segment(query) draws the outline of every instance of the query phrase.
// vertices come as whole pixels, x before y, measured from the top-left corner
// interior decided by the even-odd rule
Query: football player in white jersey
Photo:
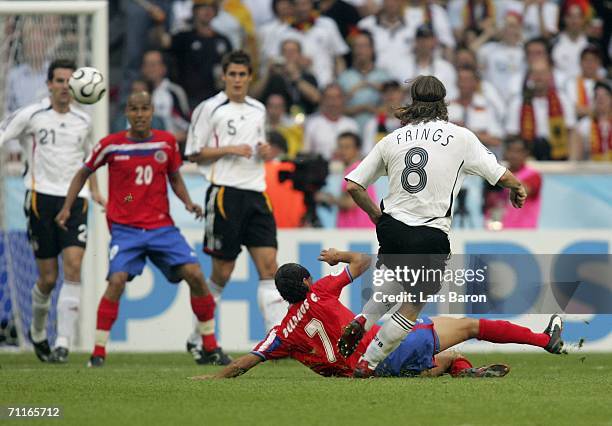
[[[453,203],[467,174],[482,176],[491,184],[509,188],[511,201],[515,208],[523,207],[526,196],[525,187],[504,167],[499,165],[495,157],[470,130],[448,122],[448,115],[445,101],[446,89],[438,79],[432,76],[419,76],[412,83],[410,91],[412,104],[398,110],[397,116],[405,125],[383,138],[366,157],[357,168],[346,176],[348,192],[376,225],[379,244],[379,268],[393,269],[401,265],[415,269],[423,267],[427,269],[444,271],[446,259],[450,253],[449,233],[453,211]],[[370,377],[379,363],[389,355],[412,329],[428,295],[440,290],[440,282],[417,282],[405,290],[396,280],[389,280],[382,291],[395,292],[406,290],[415,294],[415,303],[406,302],[385,322],[355,368],[354,377]],[[343,356],[351,355],[361,338],[393,305],[382,306],[370,300],[359,315],[345,327],[338,345]],[[378,208],[367,195],[366,188],[385,174],[389,179],[389,193]]]
[[[24,208],[28,221],[28,234],[34,253],[39,273],[38,279],[32,289],[32,319],[29,334],[37,356],[42,362],[66,362],[71,342],[76,330],[80,301],[81,266],[87,237],[87,190],[82,191],[72,210],[72,216],[67,225],[68,230],[62,230],[55,224],[54,219],[63,204],[72,177],[80,168],[90,149],[91,118],[72,104],[68,81],[76,66],[72,60],[58,59],[49,64],[47,82],[50,97],[16,111],[0,123],[0,146],[7,140],[18,139],[26,153],[27,161],[24,182],[27,189]],[[51,292],[55,288],[58,275],[58,257],[61,253],[63,262],[63,281],[57,304],[57,337],[54,350],[50,349],[47,337],[47,322],[51,301]],[[91,196],[94,200],[103,205],[104,201],[99,192],[94,174],[90,179]]]
[[[252,78],[252,68],[250,57],[242,51],[234,51],[225,56],[222,62],[224,90],[198,105],[192,115],[192,121],[188,133],[185,154],[192,162],[197,162],[210,185],[206,195],[205,212],[204,252],[212,257],[212,275],[207,285],[218,298],[231,275],[242,246],[246,246],[259,273],[258,301],[267,331],[281,320],[287,311],[287,305],[276,289],[273,278],[277,268],[276,256],[277,250],[276,227],[269,198],[266,194],[264,161],[269,160],[273,153],[265,139],[265,108],[263,104],[246,95]],[[198,349],[188,342],[187,346],[198,362]]]

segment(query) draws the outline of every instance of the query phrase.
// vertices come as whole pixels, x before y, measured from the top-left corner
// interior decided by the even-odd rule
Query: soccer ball
[[[6,345],[13,346],[18,346],[19,342],[18,341],[17,331],[14,323],[12,319],[4,318],[0,320],[0,346]]]
[[[106,91],[106,84],[102,73],[95,68],[91,67],[83,67],[74,71],[69,81],[70,90],[72,95],[77,102],[84,104],[93,104],[99,101],[103,96]]]

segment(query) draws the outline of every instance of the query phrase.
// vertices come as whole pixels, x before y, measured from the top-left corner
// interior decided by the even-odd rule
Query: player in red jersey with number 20
[[[127,282],[142,273],[147,257],[159,268],[169,281],[178,282],[184,279],[190,287],[192,309],[198,319],[205,355],[213,364],[228,364],[230,360],[217,345],[214,333],[214,314],[215,302],[206,284],[196,255],[175,226],[169,212],[167,181],[186,208],[200,219],[203,215],[201,207],[192,202],[179,171],[182,161],[175,138],[168,132],[150,129],[154,109],[148,92],[135,92],[129,96],[126,108],[126,113],[130,126],[129,130],[109,135],[97,144],[83,166],[73,178],[63,207],[56,219],[59,226],[64,227],[70,215],[70,208],[78,193],[90,174],[103,165],[109,164],[109,201],[107,207],[107,219],[111,234],[109,260],[108,287],[99,304],[94,350],[90,360],[90,366],[103,366],[106,354],[105,348],[111,328],[118,315],[119,300]]]

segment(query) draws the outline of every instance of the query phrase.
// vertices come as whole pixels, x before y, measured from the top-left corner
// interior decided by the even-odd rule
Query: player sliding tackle
[[[341,262],[349,263],[340,274],[326,276],[314,283],[309,271],[300,264],[290,263],[281,266],[275,276],[275,284],[282,297],[290,304],[288,312],[280,324],[272,328],[266,337],[248,354],[236,360],[214,376],[205,375],[193,379],[232,378],[243,374],[263,361],[291,357],[323,376],[351,377],[359,359],[381,327],[374,325],[362,338],[353,354],[346,358],[341,355],[335,343],[342,333],[342,326],[355,315],[338,300],[342,289],[369,268],[371,259],[367,255],[330,249],[322,251],[318,259],[333,266]],[[455,345],[473,338],[498,343],[517,343],[541,347],[552,353],[560,353],[563,343],[561,339],[562,323],[560,316],[553,315],[544,333],[536,333],[527,328],[505,321],[465,318],[459,319],[440,317],[417,319],[413,332],[407,335],[396,350],[377,366],[376,376],[413,376],[417,375],[438,376],[448,372],[455,376],[503,376],[509,371],[508,367],[499,364],[485,367],[473,368],[469,361],[455,352],[442,352]]]
[[[525,187],[506,168],[497,163],[495,156],[485,148],[472,131],[448,122],[448,114],[445,100],[446,88],[435,76],[418,76],[412,83],[410,89],[411,104],[398,110],[396,115],[405,125],[383,138],[354,170],[346,176],[347,190],[357,205],[367,213],[375,224],[379,247],[378,266],[392,270],[397,267],[431,271],[440,276],[444,273],[446,259],[450,253],[449,234],[453,212],[453,203],[467,174],[481,176],[491,184],[509,188],[512,205],[521,209],[526,199]],[[415,326],[417,318],[429,296],[438,293],[441,283],[418,281],[405,290],[399,282],[391,280],[381,289],[388,294],[397,294],[404,290],[416,297],[416,301],[405,301],[384,325],[357,365],[354,373],[355,377],[367,378],[374,373],[379,363],[392,353]],[[361,314],[347,324],[337,345],[344,356],[350,356],[356,348],[360,339],[393,306],[378,304],[371,300],[365,306]],[[389,192],[378,208],[367,195],[366,188],[384,175],[389,177]]]
[[[90,366],[103,366],[106,354],[105,348],[111,328],[118,315],[119,300],[125,288],[126,283],[142,273],[147,257],[157,266],[170,282],[177,283],[184,279],[190,287],[192,309],[199,322],[198,327],[201,336],[206,359],[211,363],[227,364],[230,360],[217,345],[214,333],[214,314],[215,302],[206,284],[196,255],[175,226],[169,212],[167,185],[168,180],[177,197],[184,203],[186,209],[198,218],[203,217],[202,208],[192,202],[179,171],[182,161],[175,138],[168,132],[151,129],[153,106],[148,92],[134,92],[127,99],[126,115],[130,124],[130,130],[109,135],[98,143],[84,165],[73,178],[63,207],[55,221],[64,229],[70,216],[70,209],[84,183],[93,172],[104,164],[109,165],[109,201],[107,207],[107,219],[111,234],[108,286],[99,304],[94,351],[90,359]]]

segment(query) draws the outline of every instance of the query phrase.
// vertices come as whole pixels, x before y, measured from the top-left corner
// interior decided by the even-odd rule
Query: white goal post
[[[75,59],[78,66],[92,66],[100,70],[108,81],[109,67],[108,1],[76,0],[74,1],[0,1],[0,49],[9,49],[12,42],[5,35],[7,23],[16,17],[32,17],[36,19],[57,16],[76,22],[70,33],[77,46]],[[82,271],[82,282],[80,331],[76,349],[88,348],[92,345],[95,326],[95,316],[100,289],[105,283],[108,235],[102,210],[96,205],[93,210],[94,219],[89,222],[87,248]],[[94,143],[109,133],[109,93],[88,110],[92,116],[93,131],[92,138]],[[6,166],[4,171],[0,170],[0,231],[7,231],[5,213],[5,182]],[[0,64],[0,120],[5,117],[4,96],[5,98],[6,73],[11,65]],[[107,194],[107,176],[106,167],[97,172],[99,185],[103,194]],[[16,320],[20,346],[22,350],[26,345],[27,330],[23,330],[22,321]],[[14,295],[16,286],[24,283],[15,282],[11,283],[11,268],[7,266],[9,286],[12,294],[13,308],[19,310]],[[3,256],[10,257],[7,232],[3,232],[5,240]],[[0,169],[4,166],[1,153],[0,149]],[[4,56],[0,61],[5,61]]]

